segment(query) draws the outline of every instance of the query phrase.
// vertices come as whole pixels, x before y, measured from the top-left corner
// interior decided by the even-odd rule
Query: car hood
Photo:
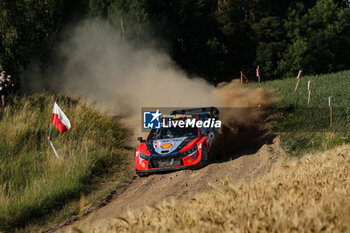
[[[152,143],[152,144],[154,151],[155,152],[159,154],[168,154],[173,152],[180,148],[178,147],[188,138],[186,137],[180,137],[178,138],[168,139],[164,139],[154,140]]]

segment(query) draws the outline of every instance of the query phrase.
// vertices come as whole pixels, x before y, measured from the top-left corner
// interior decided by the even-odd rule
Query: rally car
[[[144,176],[154,172],[175,170],[187,168],[197,169],[209,164],[209,153],[214,140],[217,129],[213,126],[205,127],[190,127],[186,128],[174,127],[166,127],[161,126],[159,129],[151,129],[146,140],[139,136],[140,145],[136,148],[135,155],[135,163],[136,173],[140,176]],[[173,111],[170,115],[186,114],[182,117],[174,117],[171,121],[182,120],[188,115],[197,120],[205,121],[207,119],[218,119],[219,113],[218,109],[213,107],[208,108],[203,108],[179,110]]]

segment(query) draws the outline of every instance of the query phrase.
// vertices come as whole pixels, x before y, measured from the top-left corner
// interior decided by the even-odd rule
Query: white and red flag
[[[52,118],[51,125],[55,126],[60,132],[61,134],[67,131],[71,128],[71,124],[68,118],[67,117],[57,104],[55,101],[52,114]]]

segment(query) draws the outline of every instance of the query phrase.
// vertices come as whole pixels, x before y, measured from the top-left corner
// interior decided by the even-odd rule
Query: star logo
[[[160,122],[161,120],[161,113],[158,108],[157,111],[153,112],[151,112],[147,111],[143,112],[143,128],[146,129],[159,129],[161,124]]]
[[[154,113],[151,113],[151,114],[153,117],[151,121],[152,122],[158,118],[160,115],[161,117],[161,112],[160,114],[159,109],[156,109],[158,110]]]

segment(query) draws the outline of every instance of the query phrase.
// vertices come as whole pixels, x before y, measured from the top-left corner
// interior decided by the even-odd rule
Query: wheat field
[[[136,215],[130,214],[125,218],[120,218],[112,220],[103,227],[95,228],[93,232],[350,232],[350,145],[345,145],[322,153],[304,156],[300,159],[290,158],[274,165],[270,173],[247,183],[235,184],[227,180],[222,180],[220,187],[216,187],[212,192],[190,200],[184,200],[180,202],[170,202],[161,204]]]

